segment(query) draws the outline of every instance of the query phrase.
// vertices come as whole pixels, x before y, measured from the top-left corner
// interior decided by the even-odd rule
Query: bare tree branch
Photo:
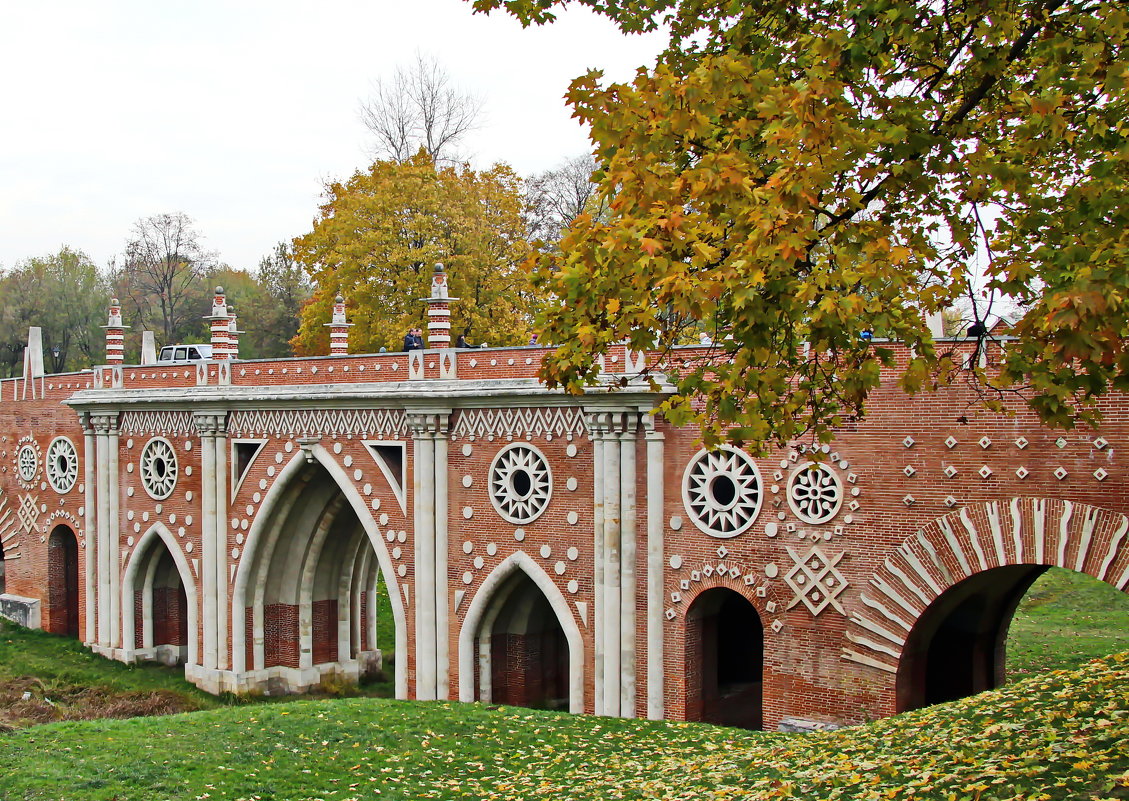
[[[165,342],[171,342],[188,319],[199,314],[199,308],[185,303],[215,264],[215,254],[204,250],[192,219],[182,213],[156,215],[136,221],[132,236],[126,247],[123,269],[124,293],[133,302],[141,323],[162,333]]]
[[[360,116],[363,123],[375,137],[374,156],[402,163],[423,148],[436,163],[458,162],[456,149],[466,135],[475,128],[483,106],[483,100],[454,86],[448,73],[435,59],[417,54],[415,61],[409,67],[399,67],[391,80],[378,80],[374,86],[372,96],[361,103]]]

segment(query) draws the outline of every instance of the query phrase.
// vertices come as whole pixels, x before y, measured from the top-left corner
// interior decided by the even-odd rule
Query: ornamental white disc
[[[171,444],[163,438],[154,438],[147,443],[140,457],[139,470],[143,486],[148,494],[156,500],[163,500],[169,497],[175,488],[178,475],[177,457]]]
[[[547,508],[552,492],[552,477],[550,468],[544,456],[533,446],[523,443],[516,443],[502,449],[494,459],[489,471],[490,499],[497,512],[507,521],[517,524],[526,524],[538,518]]]
[[[788,503],[793,512],[803,521],[812,524],[824,523],[835,517],[841,507],[843,499],[843,486],[836,472],[824,464],[807,462],[796,469],[789,477],[787,492]]]
[[[34,446],[25,443],[18,452],[17,459],[18,470],[20,479],[26,483],[32,482],[35,478],[38,468],[38,453]]]
[[[58,437],[52,441],[48,449],[46,459],[46,469],[48,480],[55,491],[61,494],[69,492],[77,481],[78,463],[77,454],[73,443],[65,437]]]
[[[687,466],[683,480],[683,501],[690,518],[701,531],[713,537],[730,538],[741,534],[751,526],[760,510],[763,497],[761,477],[757,465],[747,453],[731,446],[720,446],[714,451],[701,451]]]

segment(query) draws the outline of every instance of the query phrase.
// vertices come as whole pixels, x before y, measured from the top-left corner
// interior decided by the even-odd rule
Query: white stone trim
[[[797,466],[789,475],[786,490],[787,501],[790,509],[799,519],[808,524],[817,525],[831,521],[840,511],[844,498],[843,484],[837,472],[829,464],[807,461]],[[824,488],[813,493],[811,482],[816,473],[820,476],[818,480]],[[830,486],[824,485],[824,479],[830,482]]]
[[[266,438],[229,437],[228,458],[232,468],[231,474],[232,484],[229,498],[233,502],[238,493],[246,476],[252,471],[255,463],[265,450],[270,440]],[[239,476],[235,475],[236,457],[236,448],[237,444],[256,444],[260,446],[248,464],[243,474]]]
[[[18,447],[16,460],[18,478],[23,484],[28,485],[34,482],[39,469],[39,452],[36,444],[29,442],[24,442]]]
[[[543,452],[530,442],[514,442],[500,449],[493,458],[487,472],[488,494],[495,511],[505,520],[516,525],[526,525],[538,519],[547,509],[552,499],[554,486],[551,466]],[[512,482],[505,479],[519,470],[527,474],[531,485],[529,493],[522,497],[518,497]],[[523,460],[520,451],[526,451],[530,457]]]
[[[362,440],[362,444],[367,450],[387,482],[399,506],[401,514],[407,515],[406,498],[406,475],[402,475],[397,479],[392,473],[390,468],[376,450],[376,446],[395,446],[401,448],[401,464],[406,473],[407,457],[406,440]]]
[[[902,638],[885,627],[886,620],[910,633],[921,615],[940,595],[969,577],[1000,566],[1021,565],[1054,565],[1093,576],[1124,591],[1129,583],[1129,550],[1122,545],[1129,526],[1129,516],[1101,507],[1063,499],[1021,497],[987,502],[932,520],[892,551],[868,582],[873,589],[860,596],[861,607],[851,610],[842,659],[892,672],[901,659]],[[865,635],[878,632],[895,644],[878,646]],[[1102,553],[1094,551],[1094,543],[1108,530],[1110,538]],[[1125,565],[1120,579],[1109,574],[1115,562]],[[1026,531],[1022,520],[1027,513],[1034,524]],[[928,555],[928,561],[915,556],[918,549]],[[1004,516],[1003,508],[1010,507],[1010,515]]]
[[[354,435],[403,434],[406,429],[404,411],[399,409],[375,409],[306,408],[292,409],[237,410],[230,413],[228,427],[229,433],[247,441],[254,435],[299,436],[314,434],[324,436]]]
[[[57,494],[65,494],[75,487],[78,475],[78,461],[77,450],[71,440],[65,436],[58,436],[51,441],[48,447],[45,459],[45,470],[50,485]],[[56,462],[60,457],[66,461],[66,466],[60,471]]]
[[[461,437],[471,436],[480,437],[514,435],[528,439],[534,437],[550,435],[559,437],[568,435],[579,436],[585,432],[582,409],[576,406],[554,406],[545,408],[529,407],[486,409],[459,409],[453,415],[451,435]]]
[[[175,490],[179,477],[179,464],[175,446],[167,439],[159,435],[150,439],[144,446],[138,459],[138,471],[142,486],[148,495],[155,500],[162,501],[170,497]],[[153,464],[158,458],[166,464],[166,472],[159,476],[147,467],[147,459]]]

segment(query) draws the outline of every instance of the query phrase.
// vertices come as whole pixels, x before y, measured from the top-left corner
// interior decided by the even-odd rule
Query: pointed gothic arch
[[[199,599],[194,574],[177,539],[163,523],[156,522],[139,538],[122,576],[122,640],[124,648],[136,658],[175,663],[197,664],[197,637],[199,614]]]
[[[234,583],[232,599],[232,670],[238,683],[252,685],[281,677],[286,689],[300,689],[318,681],[322,673],[333,671],[356,672],[375,652],[375,589],[379,577],[387,586],[395,627],[395,689],[397,698],[407,698],[407,630],[404,605],[386,543],[366,503],[343,468],[323,446],[314,443],[295,453],[273,482],[248,533]]]
[[[459,696],[461,701],[470,702],[476,700],[476,661],[479,669],[479,686],[491,681],[493,671],[490,635],[500,616],[507,614],[506,606],[524,589],[537,592],[562,632],[567,649],[567,702],[570,713],[584,712],[584,648],[582,635],[566,599],[550,576],[525,551],[517,551],[497,566],[482,583],[467,609],[459,636]],[[523,598],[523,608],[517,613],[530,619],[535,612],[531,607],[531,595]]]
[[[1129,516],[1096,506],[1061,499],[1017,498],[975,505],[933,520],[897,548],[875,572],[848,623],[842,658],[894,675],[896,688],[895,709],[902,711],[997,686],[1003,679],[1004,643],[1012,615],[1025,590],[1047,568],[1056,566],[1084,573],[1126,592],[1129,581]]]

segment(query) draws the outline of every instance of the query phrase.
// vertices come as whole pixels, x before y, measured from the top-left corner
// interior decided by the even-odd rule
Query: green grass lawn
[[[1011,625],[1007,646],[1007,664],[1009,680],[1023,678],[1045,670],[1076,667],[1093,658],[1129,649],[1129,596],[1113,587],[1086,575],[1059,568],[1052,568],[1037,580],[1023,599]]]
[[[151,664],[132,666],[108,660],[96,655],[75,640],[26,629],[0,621],[0,729],[58,720],[132,716],[214,708],[228,701],[211,696],[184,681],[182,668],[172,668]]]
[[[265,704],[208,696],[185,682],[179,669],[122,665],[96,657],[77,642],[12,626],[0,627],[0,719],[25,727],[0,734],[0,801],[145,801],[153,799],[513,799],[963,799],[1129,799],[1129,652],[1086,664],[1091,655],[1129,648],[1129,597],[1084,576],[1052,569],[1033,586],[1013,622],[1008,645],[1012,683],[998,691],[833,733],[805,736],[755,733],[704,725],[621,720],[473,704],[400,702],[368,697],[305,699]],[[133,715],[195,709],[192,713],[122,720],[81,718]],[[383,647],[392,643],[391,614],[382,614],[378,636]],[[1018,682],[1015,677],[1061,666],[1076,666],[1074,672],[1043,672]]]
[[[85,720],[107,717],[121,718],[202,710],[235,704],[290,701],[294,697],[268,699],[257,697],[210,696],[184,680],[182,667],[172,668],[151,663],[128,665],[98,657],[78,641],[20,627],[0,620],[0,730],[63,720]],[[393,670],[394,623],[383,581],[378,586],[377,639],[384,653],[384,675],[367,681],[359,687],[331,683],[328,693],[337,696],[391,697],[394,693]]]
[[[546,799],[578,801],[616,799],[1038,799],[1129,798],[1129,653],[1090,663],[1078,671],[1049,673],[971,698],[832,733],[813,735],[760,734],[704,725],[623,720],[473,704],[407,702],[362,698],[223,708],[169,717],[58,723],[15,731],[0,738],[0,798],[25,801],[90,801],[172,799]]]

